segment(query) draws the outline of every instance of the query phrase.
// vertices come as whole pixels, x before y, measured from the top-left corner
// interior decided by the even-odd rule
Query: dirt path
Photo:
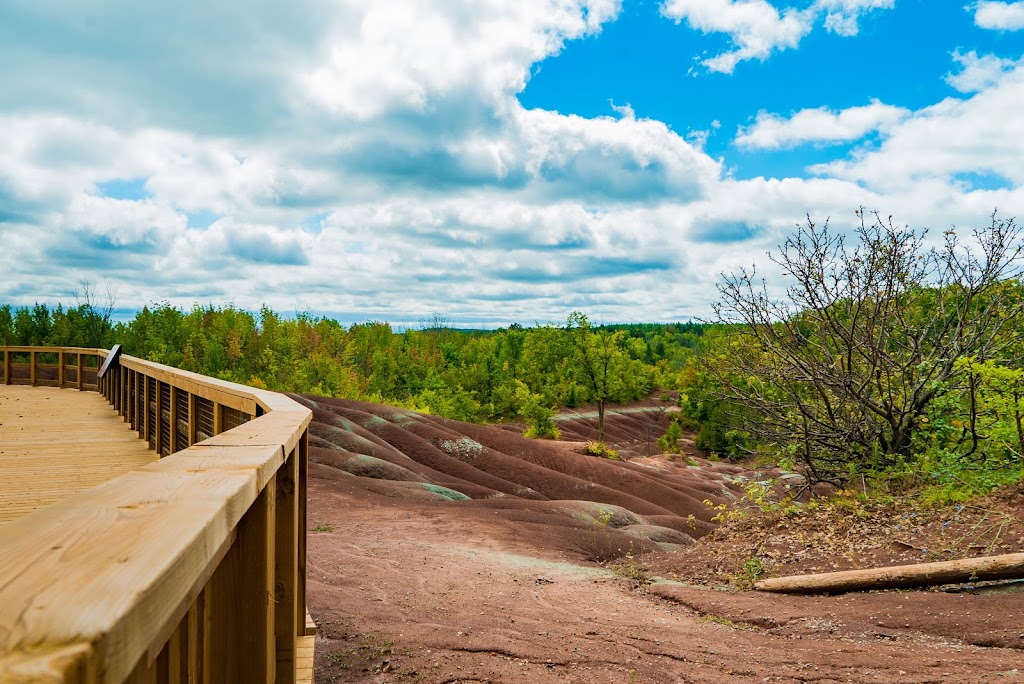
[[[411,504],[316,480],[311,487],[311,527],[328,530],[310,534],[309,564],[310,608],[321,629],[317,637],[317,681],[322,682],[788,682],[1024,682],[1024,651],[976,646],[935,629],[947,623],[984,625],[987,631],[1014,638],[1024,627],[1024,602],[1016,596],[974,596],[927,593],[808,598],[720,592],[668,583],[641,590],[600,566],[553,554],[543,554],[507,522],[487,520],[484,512],[455,517],[433,507]]]

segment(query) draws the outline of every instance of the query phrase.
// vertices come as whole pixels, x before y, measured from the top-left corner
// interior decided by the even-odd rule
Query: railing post
[[[299,584],[299,553],[297,541],[304,530],[299,530],[300,510],[297,482],[299,475],[299,451],[297,447],[288,457],[287,461],[275,476],[277,495],[275,553],[275,580],[273,591],[275,602],[276,673],[277,682],[288,683],[294,682],[296,661],[296,649],[297,625],[301,619],[304,624],[304,604],[299,604],[298,596]]]
[[[32,386],[36,386],[36,373],[37,353],[34,351],[30,351],[30,383]]]
[[[272,478],[239,523],[237,539],[214,573],[206,589],[209,614],[209,629],[206,635],[210,655],[208,681],[219,682],[273,683],[295,680],[275,678],[274,653],[275,598],[273,593],[276,506],[274,481]]]
[[[308,430],[304,430],[298,444],[297,453],[298,458],[296,487],[297,491],[298,514],[297,529],[298,527],[297,548],[298,565],[296,597],[297,610],[295,635],[304,635],[306,627],[305,617],[306,605],[306,556],[308,521],[307,514],[307,494],[308,446]]]
[[[65,358],[64,351],[62,350],[58,352],[58,362],[59,366],[58,373],[58,386],[63,388],[65,383]]]
[[[81,392],[84,388],[83,373],[83,355],[80,351],[77,355],[77,372],[76,381],[77,387]]]
[[[220,403],[213,402],[213,435],[220,435],[223,431],[223,407]]]
[[[129,423],[133,429],[137,429],[137,371],[130,370],[128,379],[127,398],[128,403]]]
[[[131,371],[123,368],[121,370],[124,374],[120,382],[122,395],[121,406],[122,417],[125,422],[130,422],[130,383]]]
[[[12,380],[11,377],[10,362],[11,352],[4,350],[3,353],[3,381],[5,385],[10,385]]]

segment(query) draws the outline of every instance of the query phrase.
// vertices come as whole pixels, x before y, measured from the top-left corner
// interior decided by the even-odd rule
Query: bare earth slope
[[[807,598],[720,591],[664,580],[645,588],[629,578],[639,565],[666,567],[677,554],[691,564],[700,547],[690,545],[715,527],[709,505],[736,499],[746,481],[766,475],[703,460],[698,468],[656,457],[617,462],[577,454],[572,443],[526,440],[507,428],[458,423],[385,406],[315,397],[295,397],[315,410],[310,443],[310,541],[308,559],[309,607],[318,624],[316,674],[319,682],[951,682],[1024,681],[1024,605],[1020,595],[877,594],[827,598]],[[622,439],[628,452],[642,455],[647,435],[664,432],[665,412],[655,410],[609,415],[609,435]],[[559,423],[575,439],[591,439],[586,417]]]

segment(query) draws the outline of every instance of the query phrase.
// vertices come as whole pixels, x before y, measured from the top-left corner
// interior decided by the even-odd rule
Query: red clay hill
[[[292,395],[314,412],[310,433],[310,528],[307,566],[310,610],[318,624],[316,670],[317,682],[865,682],[941,682],[1024,681],[1024,613],[1020,599],[1006,595],[969,597],[973,614],[996,615],[1013,633],[994,648],[927,627],[952,618],[923,616],[965,607],[962,597],[932,595],[940,602],[888,599],[788,597],[713,590],[662,579],[648,586],[642,569],[651,559],[661,569],[716,527],[716,507],[739,501],[747,483],[780,474],[694,458],[670,460],[653,454],[669,413],[657,404],[608,413],[607,438],[628,460],[616,461],[583,454],[582,446],[597,434],[593,415],[560,416],[563,441],[528,440],[515,427],[466,424],[378,404]]]

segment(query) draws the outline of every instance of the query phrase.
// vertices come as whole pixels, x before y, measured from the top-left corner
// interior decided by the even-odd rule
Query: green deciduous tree
[[[585,314],[575,310],[568,318],[565,330],[570,339],[573,369],[582,385],[589,391],[591,400],[596,404],[598,414],[599,444],[604,442],[606,404],[610,401],[620,400],[640,392],[649,392],[652,388],[645,383],[650,374],[641,361],[631,358],[626,349],[625,334],[622,330],[614,331],[606,327],[594,328]]]

